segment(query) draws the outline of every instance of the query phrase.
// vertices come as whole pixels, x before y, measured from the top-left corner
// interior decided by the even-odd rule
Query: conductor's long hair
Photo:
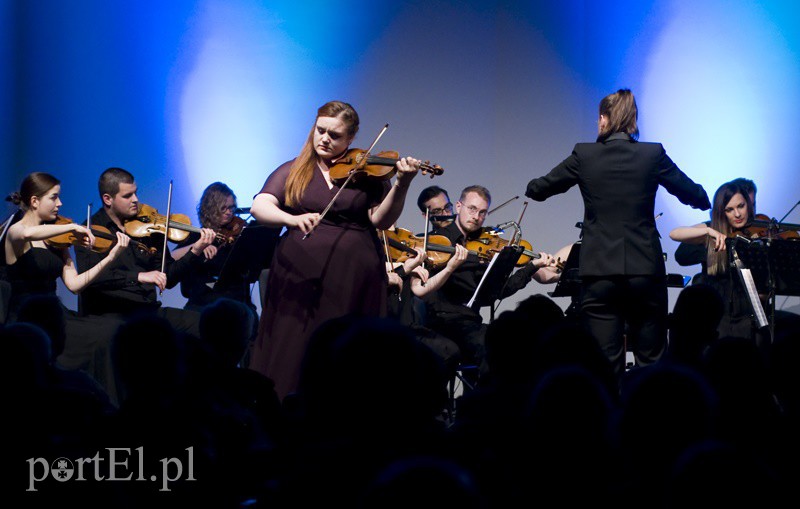
[[[599,114],[608,117],[608,123],[603,131],[599,133],[597,141],[602,142],[612,134],[619,132],[623,132],[627,134],[634,140],[638,140],[639,132],[637,123],[638,119],[638,110],[633,93],[628,89],[620,89],[616,92],[608,95],[602,99],[599,105]]]

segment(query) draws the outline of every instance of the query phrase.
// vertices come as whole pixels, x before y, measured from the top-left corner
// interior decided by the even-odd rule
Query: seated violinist
[[[454,218],[453,206],[446,190],[438,186],[433,185],[425,188],[420,192],[417,201],[417,205],[420,210],[423,217],[429,217],[430,227],[431,231],[443,228],[451,224]]]
[[[100,315],[124,318],[145,312],[153,312],[165,318],[179,331],[198,337],[199,313],[194,311],[162,307],[156,291],[174,287],[205,259],[204,251],[215,239],[215,231],[203,227],[200,237],[180,260],[174,260],[168,249],[165,255],[164,271],[161,270],[164,241],[163,234],[157,232],[138,239],[139,249],[129,249],[111,263],[109,268],[84,289],[80,305],[82,314]],[[122,168],[109,168],[100,175],[98,187],[103,207],[91,217],[92,225],[100,225],[114,232],[126,232],[126,223],[136,218],[140,209],[136,184],[132,174]],[[82,270],[86,270],[103,262],[106,256],[84,248],[76,248],[78,266]]]
[[[214,182],[204,189],[196,211],[202,228],[208,228],[220,233],[213,243],[204,249],[204,262],[192,266],[191,277],[184,277],[180,284],[182,295],[188,299],[185,308],[200,311],[209,304],[221,298],[228,298],[244,303],[255,315],[256,309],[250,296],[250,283],[242,277],[223,286],[215,283],[233,248],[234,234],[244,228],[245,221],[234,214],[237,207],[236,197],[232,189],[222,182]],[[172,253],[174,259],[178,260],[191,250],[192,245],[200,238],[200,233],[192,232]]]
[[[461,245],[456,245],[454,251],[442,265],[436,268],[436,273],[432,278],[426,266],[427,254],[422,247],[415,247],[416,253],[393,262],[387,262],[388,280],[389,287],[388,314],[412,329],[417,339],[437,354],[442,360],[448,373],[452,375],[456,370],[461,359],[459,347],[454,341],[432,330],[425,326],[423,298],[439,289],[451,275],[467,258],[467,249]]]
[[[474,363],[480,368],[480,372],[486,372],[484,339],[486,328],[479,310],[468,307],[467,303],[474,293],[488,265],[477,260],[468,258],[460,266],[456,267],[452,274],[437,292],[426,297],[426,326],[453,340],[458,344],[465,361]],[[483,232],[483,226],[491,201],[490,193],[485,187],[474,185],[464,189],[455,207],[456,217],[453,223],[445,227],[434,231],[433,234],[447,237],[453,245],[466,246],[470,240],[478,239]],[[515,271],[509,278],[504,287],[501,298],[508,297],[523,288],[535,277],[540,268],[555,265],[555,258],[551,255],[541,252],[541,256]]]
[[[727,248],[726,239],[745,229],[754,219],[754,211],[749,193],[733,181],[720,185],[714,195],[710,221],[694,225],[674,228],[670,233],[670,238],[682,243],[680,249],[692,253],[702,266],[702,282],[708,284],[717,290],[726,306],[718,328],[719,337],[730,336],[753,338],[762,344],[764,340],[757,333],[752,317],[751,305],[746,292],[741,286],[739,279],[730,268],[729,253]],[[696,277],[695,283],[700,279]]]
[[[8,199],[21,207],[16,222],[9,227],[3,240],[5,270],[11,289],[7,322],[26,320],[25,315],[36,316],[36,323],[47,330],[57,359],[58,367],[69,370],[83,370],[101,384],[112,400],[116,398],[110,361],[109,343],[118,325],[117,321],[79,316],[75,312],[66,308],[57,296],[57,278],[61,278],[65,286],[73,293],[79,293],[110,268],[115,261],[128,252],[129,237],[120,231],[113,236],[114,242],[106,241],[104,258],[95,265],[78,271],[69,250],[69,245],[82,246],[86,249],[100,249],[94,235],[89,229],[59,216],[61,187],[58,179],[48,173],[36,172],[25,177],[19,191],[12,194]],[[46,310],[41,307],[46,302],[55,302],[54,307]]]
[[[26,299],[36,295],[56,295],[57,279],[61,278],[68,290],[77,294],[98,277],[128,246],[129,237],[123,233],[116,233],[116,243],[109,250],[103,262],[78,273],[69,251],[72,241],[90,250],[95,242],[94,235],[84,226],[68,221],[58,221],[58,213],[62,203],[60,199],[61,186],[59,180],[47,173],[35,172],[25,177],[20,190],[9,197],[13,203],[20,206],[21,217],[8,228],[3,244],[7,275],[12,289],[8,321],[13,321],[21,305]]]

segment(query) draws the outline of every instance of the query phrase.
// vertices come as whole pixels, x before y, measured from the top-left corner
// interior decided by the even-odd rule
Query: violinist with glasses
[[[435,185],[427,187],[421,191],[418,197],[417,204],[423,216],[429,219],[431,231],[443,228],[451,224],[455,218],[453,205],[450,200],[449,195],[445,189]]]
[[[206,258],[205,249],[212,244],[216,236],[213,230],[204,227],[200,232],[199,238],[179,260],[174,260],[168,248],[164,251],[164,234],[154,229],[153,233],[140,239],[141,249],[130,249],[111,263],[109,269],[89,285],[82,294],[80,305],[82,314],[109,316],[123,319],[139,313],[154,313],[168,320],[176,330],[199,338],[199,313],[195,311],[164,307],[158,299],[158,292],[176,286],[182,279],[191,275],[193,267],[200,264]],[[139,201],[137,193],[138,187],[131,173],[121,168],[112,167],[103,172],[98,181],[98,190],[103,206],[91,218],[91,224],[102,226],[112,232],[126,232],[126,224],[133,224],[143,206]],[[78,267],[85,270],[104,262],[105,255],[83,248],[76,248]]]
[[[426,326],[458,343],[464,362],[474,362],[479,368],[479,374],[485,373],[488,367],[485,363],[485,348],[484,344],[486,327],[478,310],[467,306],[469,300],[475,292],[487,268],[487,263],[473,256],[456,267],[453,272],[438,291],[426,297]],[[491,202],[490,192],[484,186],[472,185],[464,189],[455,205],[456,216],[454,221],[448,225],[434,231],[432,235],[441,235],[449,239],[452,245],[468,246],[472,240],[479,238],[485,232],[483,227]],[[555,260],[552,255],[541,253],[524,266],[515,270],[508,279],[501,294],[501,298],[509,297],[526,286],[536,275],[540,268],[554,266]]]
[[[227,281],[223,287],[222,282],[216,283],[233,249],[234,244],[245,225],[245,221],[234,214],[237,208],[237,198],[231,188],[222,182],[214,182],[206,187],[197,206],[197,213],[201,227],[212,229],[218,234],[214,242],[204,249],[204,262],[192,266],[192,274],[182,279],[180,285],[182,295],[188,299],[185,308],[200,311],[209,304],[223,297],[228,298],[244,303],[255,315],[256,309],[250,296],[250,283],[243,277],[234,281]],[[177,260],[183,257],[200,238],[200,233],[192,232],[172,252],[173,258]]]
[[[369,176],[342,180],[334,177],[338,161],[348,159],[359,125],[359,117],[352,105],[339,101],[331,101],[319,108],[304,145],[296,158],[282,164],[269,175],[263,187],[253,200],[251,213],[260,224],[287,228],[277,246],[270,267],[258,336],[250,354],[250,368],[271,378],[280,399],[296,391],[300,375],[300,367],[311,335],[323,322],[346,315],[385,316],[387,309],[387,271],[376,229],[388,229],[401,214],[410,183],[420,170],[421,161],[411,157],[397,158],[387,176],[397,175],[393,183],[387,178]]]

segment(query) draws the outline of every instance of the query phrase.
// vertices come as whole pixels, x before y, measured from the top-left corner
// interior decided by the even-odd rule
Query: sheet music
[[[477,297],[484,282],[491,271],[494,264],[498,257],[499,252],[495,252],[495,254],[492,258],[474,293],[468,303],[466,307],[472,307]]]
[[[741,268],[739,270],[742,280],[752,305],[756,320],[757,326],[759,328],[767,327],[769,324],[764,310],[757,292],[755,283],[750,270],[751,269]]]
[[[733,264],[747,293],[756,321],[757,328],[761,329],[768,326],[769,323],[759,297],[757,289],[750,269],[745,267],[738,254],[735,245],[731,244],[730,250],[733,257]]]

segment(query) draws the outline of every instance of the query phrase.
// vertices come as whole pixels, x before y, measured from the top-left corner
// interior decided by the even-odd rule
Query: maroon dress
[[[369,220],[368,210],[382,201],[390,189],[389,181],[366,180],[356,184],[348,183],[324,218],[306,239],[300,230],[292,228],[285,231],[274,253],[267,282],[265,305],[262,310],[258,335],[252,349],[249,367],[271,378],[280,399],[297,389],[302,361],[311,334],[322,322],[352,313],[370,316],[385,316],[387,295],[387,276],[376,229]],[[330,190],[320,170],[316,169],[299,205],[291,208],[285,204],[285,184],[293,160],[278,167],[267,179],[261,191],[276,196],[282,209],[292,214],[322,212],[339,189],[337,185]]]

